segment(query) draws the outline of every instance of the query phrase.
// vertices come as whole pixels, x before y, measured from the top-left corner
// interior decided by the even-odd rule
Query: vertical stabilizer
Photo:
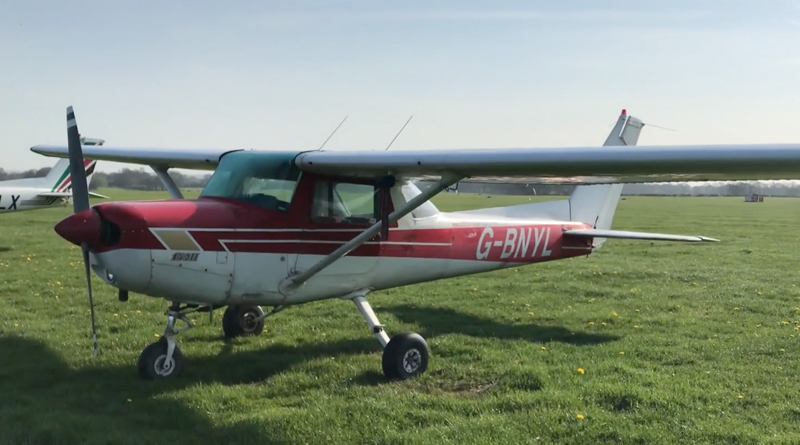
[[[71,182],[69,160],[65,158],[58,160],[48,173],[45,178],[46,183],[51,192],[69,192],[71,189]],[[87,184],[91,183],[96,164],[96,161],[87,159],[83,162],[86,170],[87,180]],[[85,146],[102,145],[105,141],[102,139],[81,137],[81,144]]]
[[[610,229],[624,184],[605,184],[601,185],[577,186],[569,198],[571,220],[590,224],[598,229]],[[644,124],[641,120],[627,114],[626,110],[622,110],[617,122],[602,146],[636,146],[639,136]],[[605,238],[594,238],[595,249],[599,247],[605,242]]]

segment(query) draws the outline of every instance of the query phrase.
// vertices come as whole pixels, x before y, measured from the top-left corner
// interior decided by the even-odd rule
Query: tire
[[[182,373],[184,366],[184,358],[180,350],[176,344],[171,361],[171,365],[166,372],[160,371],[167,354],[168,346],[166,339],[162,337],[162,339],[150,345],[144,349],[139,358],[138,365],[138,371],[141,378],[148,380],[162,380],[174,378]]]
[[[383,352],[382,364],[384,375],[390,379],[395,379],[404,380],[418,376],[424,373],[427,369],[430,353],[429,348],[424,338],[418,334],[411,332],[407,332],[396,335],[390,339]]]
[[[258,305],[251,306],[245,305],[243,306],[229,306],[224,313],[222,324],[225,338],[231,339],[236,337],[255,336],[259,335],[263,332],[265,325],[265,321],[263,319],[256,323],[249,321],[264,314],[263,309]]]

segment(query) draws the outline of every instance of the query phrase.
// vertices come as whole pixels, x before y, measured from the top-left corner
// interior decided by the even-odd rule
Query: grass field
[[[800,334],[800,291],[795,283],[798,261],[800,200],[774,198],[762,203],[744,203],[742,198],[628,198],[620,202],[614,228],[717,237],[722,243],[697,245],[612,240],[590,258],[581,258],[374,293],[369,300],[390,334],[412,329],[426,337],[433,353],[428,373],[415,381],[385,382],[381,372],[381,349],[352,303],[336,300],[296,307],[270,318],[263,336],[223,343],[220,314],[195,316],[198,328],[178,337],[188,365],[178,381],[141,382],[134,367],[142,349],[164,331],[166,302],[132,294],[129,303],[118,303],[115,291],[94,278],[101,356],[93,359],[88,308],[80,251],[58,237],[52,228],[71,208],[1,215],[0,248],[0,444],[31,444],[392,443],[702,444],[800,443],[800,362],[797,357]],[[434,200],[444,211],[528,202],[527,198],[446,195]],[[116,200],[161,198],[165,195],[100,190]]]

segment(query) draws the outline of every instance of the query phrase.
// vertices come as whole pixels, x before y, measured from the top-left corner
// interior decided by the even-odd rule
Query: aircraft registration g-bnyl
[[[185,313],[227,307],[221,324],[226,337],[261,334],[266,318],[290,306],[326,299],[340,298],[353,301],[383,348],[382,368],[386,377],[405,379],[425,372],[430,353],[424,338],[412,332],[388,337],[365,296],[377,290],[591,254],[609,238],[695,242],[717,241],[706,237],[617,231],[610,228],[624,183],[721,180],[800,179],[800,145],[636,146],[643,122],[623,112],[602,147],[477,149],[380,152],[288,152],[204,149],[80,147],[73,108],[67,110],[68,146],[32,146],[38,154],[72,159],[72,166],[82,165],[84,154],[93,159],[149,165],[155,170],[173,199],[161,201],[103,203],[90,208],[82,169],[74,169],[74,213],[54,227],[63,238],[82,247],[88,284],[95,351],[97,355],[90,268],[105,282],[119,289],[120,301],[127,301],[129,291],[171,301],[164,337],[144,349],[137,364],[141,376],[148,379],[172,378],[184,368],[184,360],[174,336],[192,326]],[[479,177],[506,181],[509,177],[525,177],[524,182],[579,184],[567,200],[460,212],[440,212],[430,199],[462,179]],[[186,200],[169,176],[169,168],[216,170],[197,200]],[[429,175],[439,179],[423,192],[408,179]],[[185,329],[175,330],[177,319],[188,323]]]
[[[67,203],[72,196],[72,178],[70,174],[70,163],[68,159],[59,159],[45,177],[16,179],[0,181],[0,213],[43,209],[57,205]],[[83,162],[87,184],[91,182],[96,165],[96,160],[87,160]],[[81,144],[88,146],[102,146],[105,140],[85,137],[80,139]],[[90,192],[90,196],[107,199],[105,196]]]

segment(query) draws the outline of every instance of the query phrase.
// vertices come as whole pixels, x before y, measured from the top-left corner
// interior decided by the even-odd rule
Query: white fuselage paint
[[[176,251],[166,250],[121,249],[92,255],[94,270],[99,277],[115,287],[167,300],[201,304],[229,305],[246,303],[270,306],[301,303],[339,297],[360,289],[378,290],[520,266],[550,259],[549,241],[553,236],[549,227],[517,229],[503,227],[510,226],[545,224],[568,227],[582,224],[568,221],[526,220],[494,216],[481,221],[471,218],[469,222],[462,222],[447,214],[441,214],[404,230],[426,230],[440,228],[471,228],[478,241],[474,259],[416,258],[377,256],[345,256],[292,292],[283,294],[279,286],[292,272],[306,270],[326,256],[309,254],[245,253],[225,251],[200,251],[188,257],[180,256],[173,260]],[[500,261],[487,260],[492,250],[501,249]],[[506,233],[501,239],[494,236],[501,229]]]
[[[47,193],[51,191],[50,189],[38,188],[0,187],[0,213],[5,213],[19,211],[35,210],[66,205],[69,198],[55,197],[48,197],[38,196],[42,193]]]

